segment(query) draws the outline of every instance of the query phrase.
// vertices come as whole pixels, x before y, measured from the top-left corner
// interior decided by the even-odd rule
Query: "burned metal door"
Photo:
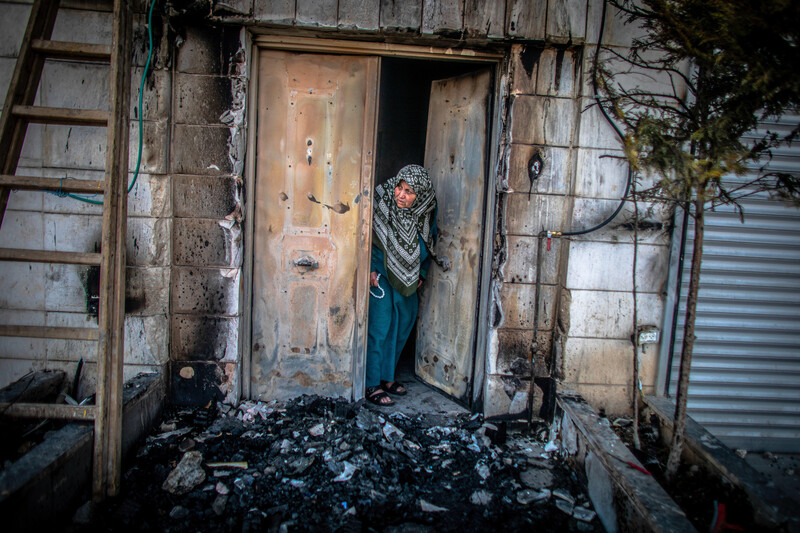
[[[468,403],[473,369],[478,307],[478,288],[483,229],[483,220],[486,168],[486,141],[491,73],[488,69],[456,77],[432,82],[428,120],[425,161],[437,194],[439,236],[436,251],[450,259],[453,268],[446,272],[433,265],[421,294],[417,342],[416,373],[423,380],[459,400]]]
[[[257,168],[254,199],[252,289],[251,397],[286,398],[305,393],[353,397],[353,387],[365,344],[365,307],[369,270],[369,237],[371,172],[376,106],[378,58],[269,51],[260,51],[258,58]]]

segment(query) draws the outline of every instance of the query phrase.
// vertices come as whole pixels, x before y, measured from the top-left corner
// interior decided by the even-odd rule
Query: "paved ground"
[[[402,382],[409,392],[405,397],[393,397],[396,405],[385,408],[378,408],[382,411],[393,412],[400,412],[411,417],[419,415],[432,415],[455,416],[469,412],[466,408],[451,400],[443,394],[418,380],[409,369],[401,369],[397,375],[397,379]]]

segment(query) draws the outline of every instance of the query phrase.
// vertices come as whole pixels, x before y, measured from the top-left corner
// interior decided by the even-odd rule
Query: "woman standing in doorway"
[[[379,406],[393,405],[394,401],[387,394],[403,396],[408,392],[395,378],[395,371],[400,355],[413,327],[418,311],[418,299],[417,290],[425,278],[431,258],[436,260],[433,250],[436,233],[436,197],[427,171],[420,165],[407,165],[400,170],[396,176],[376,187],[374,201],[369,314],[366,377],[366,399]]]

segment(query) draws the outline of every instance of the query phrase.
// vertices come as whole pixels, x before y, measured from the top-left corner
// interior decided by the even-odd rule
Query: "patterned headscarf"
[[[412,164],[402,168],[395,177],[376,187],[375,191],[373,225],[374,243],[384,252],[385,264],[390,284],[405,297],[416,292],[420,271],[420,248],[417,234],[421,236],[431,256],[436,260],[433,248],[432,226],[437,204],[434,190],[426,169],[421,166]],[[393,192],[400,181],[404,181],[413,189],[417,196],[412,206],[405,209],[398,208]]]

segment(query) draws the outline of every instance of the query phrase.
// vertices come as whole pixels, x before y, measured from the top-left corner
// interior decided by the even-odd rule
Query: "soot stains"
[[[541,57],[543,50],[542,48],[533,46],[525,46],[520,56],[520,61],[529,79],[532,77],[534,68],[538,63]]]
[[[181,370],[188,365],[184,363],[172,363],[171,397],[172,403],[178,406],[185,406],[202,407],[207,405],[211,402],[221,401],[225,398],[221,387],[227,381],[221,367],[215,364],[192,364],[191,367],[194,371],[190,378],[181,377]]]

